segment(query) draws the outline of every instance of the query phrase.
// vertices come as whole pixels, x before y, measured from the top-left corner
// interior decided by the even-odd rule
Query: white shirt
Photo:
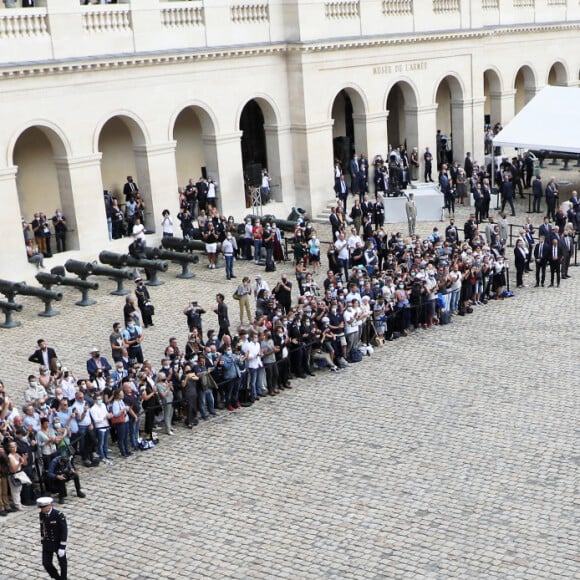
[[[255,342],[245,342],[242,346],[242,352],[248,356],[247,360],[248,368],[253,369],[259,368],[263,366],[261,360],[260,353],[260,346],[259,342]]]
[[[132,234],[135,239],[139,239],[145,241],[145,228],[143,224],[135,224],[132,231]]]
[[[162,223],[163,233],[169,234],[173,234],[173,220],[168,216],[167,216],[162,219],[161,225]]]
[[[348,248],[348,244],[346,240],[342,240],[338,239],[334,244],[335,248],[338,253],[338,258],[342,260],[348,260],[349,256]]]
[[[356,319],[356,312],[353,308],[350,312],[348,308],[345,311],[343,316],[345,324],[345,334],[347,335],[352,334],[358,331],[359,327],[358,322]]]

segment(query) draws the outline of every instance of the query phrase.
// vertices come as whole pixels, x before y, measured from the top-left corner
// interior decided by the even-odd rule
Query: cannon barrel
[[[14,282],[4,279],[0,279],[0,293],[6,294],[9,293],[17,293],[20,285],[24,284],[24,282]]]
[[[128,269],[119,269],[117,268],[99,265],[97,262],[93,262],[93,270],[92,274],[98,276],[109,276],[116,279],[132,279],[134,275],[133,271]]]
[[[195,250],[203,252],[205,252],[205,242],[201,240],[190,240],[188,244],[188,246],[191,250]],[[221,247],[221,243],[219,242],[218,242],[217,246],[217,250],[219,253]]]
[[[40,298],[44,300],[52,300],[61,301],[63,296],[62,292],[57,292],[36,287],[30,286],[23,282],[18,284],[18,294],[23,295],[32,296]]]
[[[118,254],[113,252],[107,251],[101,251],[99,255],[99,261],[104,264],[112,266],[116,268],[122,268],[127,266],[129,257],[127,254]]]
[[[166,237],[161,239],[161,244],[163,248],[168,249],[175,250],[180,252],[187,251],[191,251],[196,249],[197,245],[194,240],[172,237]]]
[[[175,251],[165,250],[159,250],[159,259],[172,261],[175,262],[185,262],[197,264],[199,261],[199,256],[189,253]]]
[[[127,264],[130,267],[143,268],[145,269],[166,272],[168,268],[168,263],[163,261],[157,261],[146,259],[139,259],[129,256]]]
[[[57,275],[45,273],[46,272],[39,272],[35,277],[39,283],[46,286],[53,285],[71,286],[79,289],[86,288],[92,290],[97,290],[99,286],[98,282],[89,281],[78,278],[65,277]]]
[[[92,262],[83,262],[78,260],[68,259],[65,264],[66,271],[76,274],[81,277],[85,278],[92,273]]]
[[[23,306],[22,305],[17,303],[4,301],[0,301],[0,310],[5,311],[3,312],[9,311],[13,311],[18,312],[22,311]]]
[[[153,260],[157,260],[160,259],[160,249],[156,247],[154,247],[144,246],[142,249],[142,253],[145,259]]]

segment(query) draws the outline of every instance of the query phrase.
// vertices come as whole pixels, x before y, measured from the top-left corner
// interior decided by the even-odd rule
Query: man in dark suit
[[[330,224],[331,224],[332,232],[332,236],[333,242],[336,238],[337,234],[340,229],[340,221],[336,213],[336,209],[335,207],[331,207],[331,213],[329,217]]]
[[[501,209],[503,213],[505,207],[508,202],[511,209],[511,215],[515,217],[515,209],[513,201],[514,195],[514,191],[512,182],[510,180],[508,175],[505,175],[500,189],[502,198],[502,202]]]
[[[550,287],[554,287],[554,276],[557,280],[557,288],[560,284],[560,269],[562,257],[562,249],[559,241],[557,238],[553,238],[550,246],[549,247],[548,259],[550,266],[550,276],[551,280]]]
[[[53,348],[47,347],[46,343],[44,339],[38,339],[37,344],[39,348],[35,350],[33,354],[29,356],[28,360],[39,365],[43,365],[50,369],[51,366],[51,362],[53,359],[57,359],[57,354]]]
[[[533,213],[541,213],[541,201],[543,194],[543,186],[541,180],[541,175],[538,174],[534,180],[532,184],[533,201],[533,205],[532,209]]]
[[[471,157],[471,153],[467,152],[464,162],[464,168],[467,179],[470,179],[473,175],[473,163]]]
[[[424,161],[424,182],[433,182],[432,175],[432,165],[433,157],[430,151],[429,152],[429,147],[426,147],[423,157]]]
[[[551,177],[550,181],[546,188],[545,193],[546,200],[547,206],[547,214],[550,219],[555,219],[556,208],[558,195],[558,191],[555,180],[555,177]]]
[[[127,176],[127,182],[124,186],[123,191],[126,201],[134,198],[135,194],[139,192],[139,189],[137,185],[133,180],[132,176]]]
[[[335,187],[335,191],[338,197],[342,202],[344,211],[346,211],[348,194],[348,188],[343,174],[341,174],[338,182]]]
[[[544,237],[545,241],[549,241],[552,235],[552,226],[549,222],[549,217],[545,215],[544,219],[544,223],[539,227],[539,235]]]
[[[548,253],[549,251],[549,247],[545,240],[544,236],[540,233],[538,243],[533,249],[536,268],[536,287],[539,287],[541,282],[542,287],[544,286]]]
[[[561,273],[561,277],[564,279],[570,278],[568,271],[572,254],[574,250],[574,236],[571,230],[566,230],[560,245],[562,250]]]

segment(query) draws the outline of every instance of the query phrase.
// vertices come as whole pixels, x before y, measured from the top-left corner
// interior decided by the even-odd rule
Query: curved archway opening
[[[436,137],[437,163],[439,170],[443,163],[453,163],[454,154],[463,155],[464,118],[463,113],[463,91],[458,79],[449,74],[439,84],[436,92],[437,114],[437,133]]]
[[[151,194],[149,184],[149,172],[145,146],[146,141],[143,131],[133,119],[120,115],[111,118],[102,126],[98,139],[98,150],[102,153],[101,164],[101,172],[103,187],[117,203],[124,215],[124,221],[121,232],[117,229],[114,236],[119,238],[119,234],[130,236],[137,216],[145,224],[148,230],[155,231],[155,225],[151,205]],[[137,202],[137,209],[133,208],[133,201]]]
[[[492,69],[487,69],[483,74],[485,103],[484,104],[484,125],[486,129],[493,126],[497,123],[501,123],[502,112],[501,109],[501,95],[502,93],[500,77],[496,71]]]
[[[191,106],[183,109],[177,116],[173,129],[173,138],[177,144],[175,154],[177,179],[183,190],[190,193],[189,198],[194,218],[197,214],[198,207],[194,193],[195,184],[206,180],[210,177],[217,181],[217,167],[214,167],[215,153],[215,145],[211,147],[207,138],[215,135],[215,127],[208,113],[199,106]],[[204,210],[206,205],[202,203]]]
[[[550,69],[548,75],[547,84],[551,86],[567,86],[567,72],[565,66],[560,62],[555,62]]]
[[[398,81],[390,90],[387,97],[387,105],[388,114],[387,123],[388,151],[400,146],[404,146],[408,150],[418,145],[417,106],[417,99],[414,89],[406,81]]]
[[[358,92],[351,88],[346,88],[339,91],[332,102],[331,116],[333,123],[333,154],[335,162],[339,164],[342,172],[345,176],[350,190],[358,192],[359,181],[353,178],[354,172],[348,168],[354,156],[366,155],[365,146],[366,137],[365,124],[365,108],[362,98]]]
[[[241,140],[241,147],[246,199],[246,207],[250,207],[252,203],[251,192],[261,188],[261,201],[263,205],[273,199],[282,200],[281,179],[280,146],[279,142],[278,121],[275,112],[269,102],[262,98],[256,97],[247,102],[241,112],[239,126],[242,133]]]
[[[33,126],[23,131],[16,140],[13,153],[13,162],[18,168],[16,182],[21,213],[25,221],[31,224],[28,235],[33,239],[42,253],[49,257],[56,252],[66,251],[80,248],[71,189],[70,176],[66,160],[66,148],[58,135],[48,127]]]
[[[514,113],[516,114],[535,96],[536,88],[536,83],[535,76],[530,66],[524,65],[517,72],[514,83],[515,94]]]

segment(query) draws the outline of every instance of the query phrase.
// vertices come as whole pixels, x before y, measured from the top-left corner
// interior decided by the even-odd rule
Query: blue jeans
[[[237,377],[229,380],[226,386],[226,406],[234,406],[238,401],[238,397],[240,385],[240,378]]]
[[[232,277],[234,275],[233,270],[234,259],[233,255],[225,255],[225,262],[226,276],[228,279]]]
[[[128,443],[129,425],[128,421],[116,425],[118,442],[118,445],[121,455],[126,456],[129,454]]]
[[[200,392],[199,399],[200,410],[202,418],[206,418],[209,410],[209,414],[215,415],[214,399],[213,394],[211,389],[207,389],[207,390]]]
[[[128,430],[129,432],[129,437],[132,446],[134,450],[138,450],[139,448],[138,438],[139,434],[139,420],[136,421],[130,418]]]
[[[105,429],[97,429],[97,447],[99,456],[101,459],[108,459],[108,450],[109,428]]]
[[[252,400],[258,396],[262,396],[262,391],[261,386],[259,382],[260,372],[260,368],[248,368],[249,376],[249,388]]]
[[[258,262],[261,258],[261,253],[262,241],[261,239],[259,240],[254,240],[254,258],[255,262]]]

